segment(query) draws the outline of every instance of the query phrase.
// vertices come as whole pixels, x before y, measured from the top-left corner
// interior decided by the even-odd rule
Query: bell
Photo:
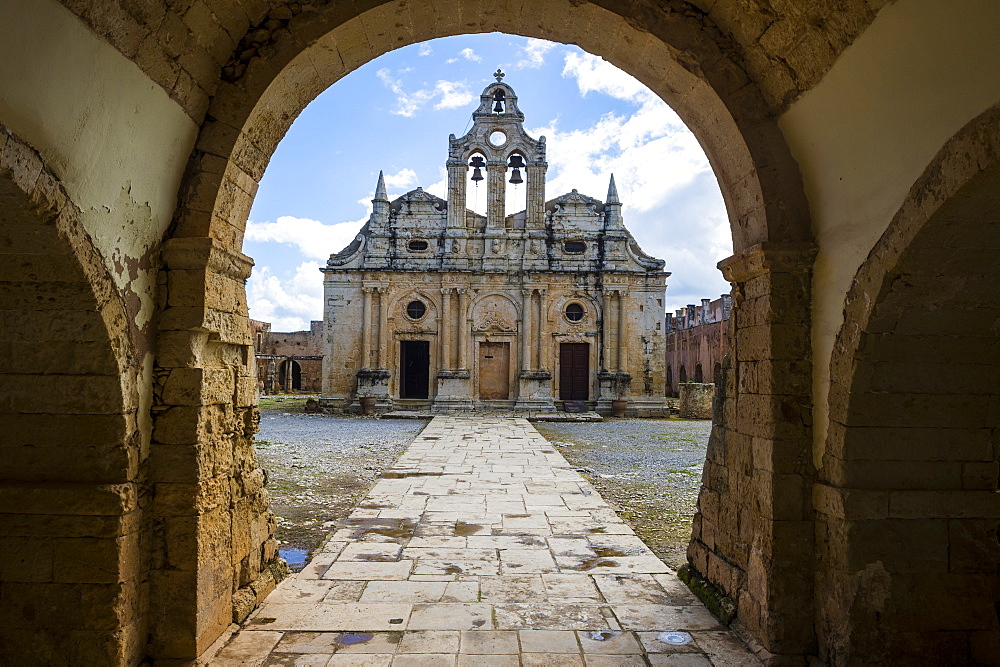
[[[511,184],[518,185],[524,182],[521,176],[519,168],[513,168],[513,172],[511,177],[509,181]]]
[[[475,182],[482,181],[484,178],[481,169],[486,166],[485,162],[482,156],[477,155],[472,158],[469,165],[474,168],[473,174],[471,180]]]
[[[503,111],[503,106],[502,102],[498,101],[497,101],[493,107],[493,111],[497,113],[502,113]]]
[[[495,91],[493,98],[495,102],[493,109],[494,112],[498,113],[502,113],[504,109],[505,92],[501,89]]]
[[[522,156],[518,154],[513,154],[510,158],[508,166],[515,169],[525,168]]]

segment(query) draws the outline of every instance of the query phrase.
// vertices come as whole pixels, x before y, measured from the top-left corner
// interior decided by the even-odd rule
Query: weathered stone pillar
[[[811,494],[815,476],[811,451],[811,357],[809,328],[811,267],[815,251],[813,245],[762,243],[719,263],[725,277],[733,284],[734,304],[730,319],[730,348],[718,383],[714,419],[688,557],[691,569],[736,603],[736,618],[773,654],[800,657],[815,652],[814,607],[814,527]]]
[[[487,160],[487,226],[494,228],[505,228],[505,193],[507,164],[502,160]]]
[[[372,302],[373,287],[363,287],[363,299],[361,335],[361,369],[369,369],[371,366],[371,339],[372,329],[371,324]]]
[[[544,226],[545,182],[545,177],[547,165],[545,162],[528,164],[526,169],[527,181],[526,187],[527,191],[526,228],[539,228]]]
[[[456,331],[458,339],[458,367],[465,370],[469,369],[468,360],[468,288],[458,288],[459,299],[458,326]]]
[[[439,370],[449,370],[452,368],[451,357],[451,343],[450,339],[452,334],[450,302],[451,302],[453,288],[441,288],[441,320],[439,328],[440,344],[440,355]]]
[[[253,445],[258,416],[255,404],[252,339],[246,309],[244,281],[250,274],[252,260],[211,238],[190,237],[169,239],[163,247],[165,302],[161,315],[156,355],[153,438],[150,449],[151,491],[149,495],[154,536],[150,577],[150,655],[160,662],[193,662],[233,621],[241,622],[272,588],[281,572],[273,533],[277,524],[270,512],[264,473],[258,465]]]
[[[388,306],[387,302],[389,291],[389,287],[377,287],[379,296],[378,303],[378,355],[377,368],[385,370],[388,364],[388,354],[389,336],[387,320],[388,318]]]
[[[531,310],[533,289],[521,289],[522,299],[521,318],[522,320],[520,329],[521,343],[521,366],[522,372],[529,372],[531,369],[531,335],[532,328],[531,323],[532,315]]]
[[[467,203],[466,183],[467,165],[463,160],[449,160],[447,164],[448,182],[448,195],[447,224],[448,228],[452,229],[466,227],[466,213]]]

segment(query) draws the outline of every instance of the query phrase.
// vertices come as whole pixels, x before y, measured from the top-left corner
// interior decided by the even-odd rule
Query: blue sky
[[[671,311],[730,290],[714,264],[731,254],[731,238],[723,201],[714,175],[698,143],[670,108],[632,77],[578,47],[502,34],[447,37],[399,49],[368,63],[331,86],[303,111],[278,147],[261,182],[248,222],[244,251],[257,263],[247,286],[251,318],[271,322],[276,331],[306,330],[309,321],[322,319],[322,263],[352,240],[369,214],[378,172],[384,170],[390,200],[418,186],[444,198],[448,134],[463,135],[468,128],[480,93],[499,66],[506,74],[504,81],[515,89],[528,133],[548,138],[547,200],[575,189],[604,200],[610,173],[615,173],[626,225],[647,253],[667,260],[666,310]],[[523,188],[511,192],[522,204],[507,211],[523,210]]]

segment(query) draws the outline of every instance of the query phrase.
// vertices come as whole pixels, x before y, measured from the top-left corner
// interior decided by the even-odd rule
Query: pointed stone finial
[[[383,172],[380,170],[375,194],[374,201],[388,201]]]
[[[608,192],[606,200],[606,204],[621,204],[617,190],[615,181],[613,173],[610,178]]]

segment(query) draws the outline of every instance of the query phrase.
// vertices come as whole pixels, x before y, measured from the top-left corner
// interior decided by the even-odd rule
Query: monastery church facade
[[[629,414],[656,416],[664,410],[664,261],[646,255],[626,229],[613,175],[604,202],[574,191],[545,201],[546,143],[525,133],[516,95],[497,70],[497,81],[484,88],[468,134],[449,137],[447,201],[417,188],[390,202],[380,173],[370,219],[350,245],[329,258],[324,272],[325,340],[322,402],[326,407],[359,410],[360,398],[374,398],[375,410],[411,407],[451,410],[506,408],[528,411],[554,411],[574,400],[603,413],[612,411],[612,401],[626,401]],[[487,201],[485,217],[467,208],[469,168],[477,185],[484,179]],[[507,182],[526,187],[526,209],[507,216],[505,205]]]

